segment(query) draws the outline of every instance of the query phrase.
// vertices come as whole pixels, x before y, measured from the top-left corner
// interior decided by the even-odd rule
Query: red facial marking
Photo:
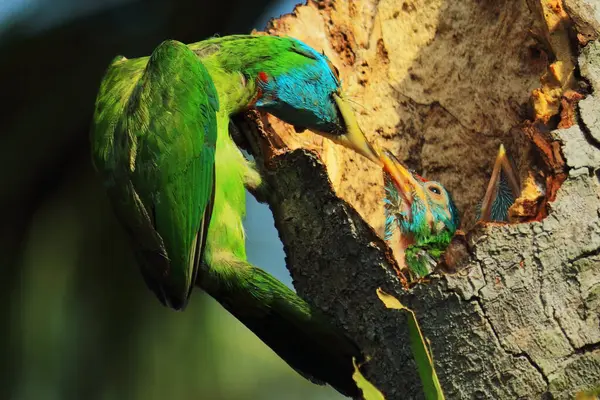
[[[416,178],[422,182],[428,182],[428,180],[419,175],[415,173],[416,174],[414,174]]]
[[[267,83],[268,81],[268,75],[264,72],[262,71],[258,73],[258,79],[264,83]]]

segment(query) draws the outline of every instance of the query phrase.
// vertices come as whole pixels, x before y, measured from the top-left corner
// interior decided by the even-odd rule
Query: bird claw
[[[430,283],[431,279],[427,277],[419,277],[414,275],[410,270],[407,268],[397,273],[398,277],[403,288],[403,289],[407,290],[411,289],[419,284],[423,284]],[[407,270],[407,273],[403,272]]]
[[[416,276],[410,269],[406,268],[397,273],[399,279],[402,286],[404,290],[409,290],[413,288],[419,284],[426,284],[431,282],[431,279],[427,277],[422,277]]]

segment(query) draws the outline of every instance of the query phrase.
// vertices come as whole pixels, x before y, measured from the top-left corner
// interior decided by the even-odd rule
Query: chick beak
[[[418,200],[425,208],[425,214],[427,222],[432,229],[433,227],[433,216],[426,198],[425,190],[420,182],[413,175],[393,154],[384,149],[380,157],[385,172],[388,173],[394,182],[407,207],[407,218],[412,218],[410,211],[413,203]]]
[[[325,134],[319,133],[337,143],[360,154],[380,166],[383,165],[378,153],[367,140],[364,134],[360,128],[355,117],[354,113],[348,103],[341,98],[339,94],[333,94],[333,97],[339,110],[347,131],[344,134],[340,135]]]
[[[501,144],[495,161],[491,177],[482,203],[481,214],[481,221],[490,221],[491,209],[497,195],[501,171],[503,171],[508,179],[509,184],[516,199],[520,194],[520,185],[516,175],[506,155],[505,147]]]
[[[416,181],[412,175],[399,161],[395,156],[385,149],[381,154],[380,159],[383,164],[384,171],[390,175],[404,201],[410,206],[413,202],[413,194],[415,193]]]

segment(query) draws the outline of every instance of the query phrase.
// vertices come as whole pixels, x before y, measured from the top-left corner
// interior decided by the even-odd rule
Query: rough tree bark
[[[425,335],[429,338],[441,384],[448,399],[572,398],[574,392],[600,383],[600,183],[600,100],[591,93],[583,101],[580,92],[600,89],[600,45],[592,0],[538,1],[367,0],[363,1],[311,2],[272,22],[266,33],[291,35],[325,52],[340,69],[345,92],[355,100],[359,123],[371,141],[389,148],[426,178],[439,180],[452,192],[463,216],[463,230],[445,261],[454,273],[438,273],[427,283],[404,290],[395,273],[397,265],[391,250],[381,239],[383,220],[382,172],[354,154],[309,133],[296,134],[291,127],[269,116],[250,113],[241,121],[273,191],[269,202],[287,255],[287,263],[299,294],[328,314],[372,358],[364,368],[366,375],[390,399],[423,398],[422,390],[408,344],[405,315],[385,308],[375,293],[379,286],[415,310]],[[512,219],[522,223],[474,225],[476,204],[482,198],[499,143],[506,145],[524,182],[524,195],[511,210]]]

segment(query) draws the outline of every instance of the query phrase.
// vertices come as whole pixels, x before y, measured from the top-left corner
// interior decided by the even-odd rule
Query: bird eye
[[[440,189],[436,186],[430,186],[429,189],[432,193],[434,193],[438,195],[442,193],[441,192]]]

